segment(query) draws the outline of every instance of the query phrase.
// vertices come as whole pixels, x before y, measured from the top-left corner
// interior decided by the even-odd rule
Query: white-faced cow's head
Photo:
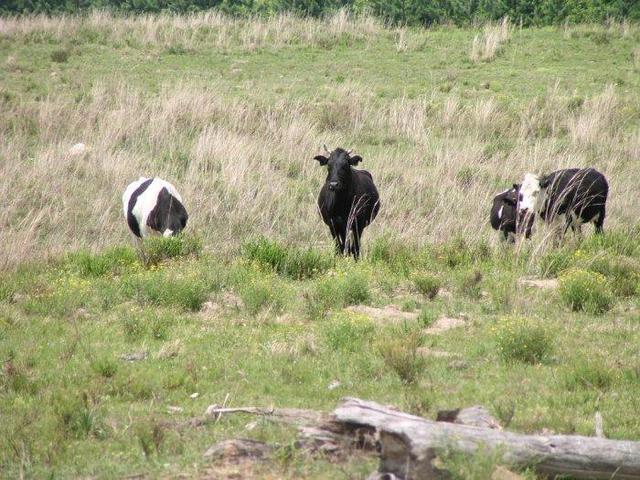
[[[524,179],[518,190],[517,215],[517,233],[525,232],[529,235],[536,214],[541,204],[544,191],[541,185],[540,177],[531,173],[525,174]]]
[[[325,145],[325,150],[329,157],[322,155],[318,155],[313,158],[323,166],[327,165],[328,173],[326,180],[326,185],[330,191],[338,192],[347,187],[351,178],[351,166],[357,165],[363,158],[358,155],[352,155],[352,150],[345,150],[341,148],[337,148],[330,153]]]

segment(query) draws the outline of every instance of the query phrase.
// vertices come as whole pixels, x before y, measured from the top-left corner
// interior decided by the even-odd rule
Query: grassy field
[[[185,422],[213,404],[300,407],[331,410],[342,396],[360,396],[433,418],[438,409],[483,404],[514,431],[594,434],[594,412],[601,411],[607,437],[640,440],[640,357],[640,202],[637,185],[640,151],[640,27],[626,23],[521,30],[508,23],[476,29],[391,29],[368,17],[350,19],[342,13],[323,21],[279,17],[267,20],[233,20],[215,14],[119,18],[96,12],[85,17],[0,19],[0,193],[4,200],[0,215],[0,476],[29,478],[116,477],[138,474],[152,478],[185,475],[216,478],[235,474],[203,459],[203,452],[221,438],[250,437],[280,444],[275,460],[240,473],[262,477],[363,478],[375,468],[375,459],[357,456],[344,465],[293,450],[295,431],[246,417],[229,417],[194,429]],[[490,199],[529,171],[542,172],[569,166],[594,166],[607,175],[611,186],[604,237],[569,238],[561,248],[552,248],[543,227],[517,248],[501,243],[488,224]],[[328,230],[317,215],[315,199],[326,174],[313,159],[323,144],[355,149],[376,181],[382,198],[382,213],[365,233],[362,262],[333,257]],[[120,197],[127,184],[141,175],[157,175],[176,184],[191,215],[186,237],[146,244],[146,263],[138,258],[121,212]],[[456,478],[485,478],[495,465],[492,458],[443,458]],[[461,325],[435,335],[428,329],[444,318],[456,318]],[[522,283],[523,278],[546,278],[545,289]],[[79,141],[89,148],[81,155],[69,151]]]

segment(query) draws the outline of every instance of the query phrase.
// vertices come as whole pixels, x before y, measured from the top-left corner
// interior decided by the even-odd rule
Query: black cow
[[[131,231],[137,238],[143,238],[152,235],[162,235],[166,237],[178,234],[187,226],[188,215],[179,194],[173,185],[159,178],[149,178],[141,177],[136,181],[131,183],[126,189],[122,197],[124,216]]]
[[[516,231],[518,194],[520,188],[520,184],[513,184],[513,187],[497,195],[493,199],[493,204],[490,214],[490,222],[493,229],[502,232],[504,239],[511,242],[515,242]],[[525,230],[527,239],[531,234],[533,216]]]
[[[594,223],[596,233],[602,233],[606,212],[606,202],[608,194],[608,184],[604,175],[593,168],[580,169],[572,168],[559,170],[544,176],[537,176],[530,173],[526,174],[520,190],[518,206],[518,213],[519,219],[524,219],[527,215],[536,214],[547,223],[555,223],[564,215],[564,229],[560,232],[562,237],[570,227],[575,233],[581,233],[581,224],[590,222]]]
[[[313,158],[323,166],[327,165],[328,171],[326,180],[319,194],[318,205],[323,221],[328,225],[335,242],[338,253],[353,255],[357,260],[360,252],[360,242],[364,228],[376,217],[380,207],[379,195],[371,175],[368,171],[353,169],[363,159],[358,155],[351,155],[351,151],[347,151],[341,148],[337,148],[331,153],[325,148],[329,156],[318,155]],[[350,232],[352,238],[348,239]]]

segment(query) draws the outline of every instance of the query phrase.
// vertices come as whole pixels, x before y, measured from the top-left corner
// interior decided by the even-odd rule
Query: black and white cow
[[[590,222],[594,223],[596,233],[602,233],[606,212],[606,202],[608,194],[608,183],[603,174],[592,168],[579,169],[578,168],[559,170],[543,176],[539,176],[529,173],[525,175],[519,194],[518,209],[518,217],[519,223],[534,214],[540,218],[548,224],[556,224],[564,220],[564,228],[559,232],[562,237],[570,227],[576,233],[581,233],[581,224]]]
[[[379,195],[370,173],[364,170],[358,170],[352,167],[362,161],[362,157],[358,155],[351,155],[351,151],[347,151],[341,148],[337,148],[331,152],[325,147],[329,157],[320,154],[314,157],[322,166],[326,166],[328,170],[325,182],[321,189],[318,200],[318,206],[324,223],[328,225],[335,242],[338,253],[353,255],[357,260],[360,252],[360,243],[363,231],[376,216],[380,208]]]
[[[517,227],[516,229],[517,217],[517,206],[520,184],[513,184],[513,187],[498,194],[493,199],[493,203],[490,214],[490,223],[493,229],[502,232],[504,240],[511,242],[515,242]],[[530,238],[533,221],[533,217],[531,217],[526,229],[524,228],[526,234],[526,238]]]
[[[159,178],[142,178],[129,184],[122,197],[124,215],[129,227],[135,236],[139,238],[144,238],[151,235],[162,235],[166,237],[178,234],[187,226],[188,215],[179,194],[173,185]]]

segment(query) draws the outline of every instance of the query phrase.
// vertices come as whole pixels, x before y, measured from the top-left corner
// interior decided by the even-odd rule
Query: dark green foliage
[[[195,236],[181,235],[170,237],[150,237],[145,240],[143,246],[143,257],[146,265],[156,265],[164,260],[192,255],[197,255],[201,253],[202,249],[202,242],[200,238]]]
[[[553,349],[552,336],[548,329],[542,324],[526,318],[516,317],[505,317],[499,321],[497,325],[492,328],[499,353],[504,360],[510,362],[514,361],[532,364],[539,363],[547,359]]]
[[[263,237],[259,237],[245,243],[242,248],[243,256],[249,260],[271,269],[280,274],[295,279],[311,278],[328,270],[334,264],[334,258],[329,254],[312,249],[307,249],[285,246],[275,241]]]
[[[107,275],[113,275],[125,273],[130,268],[137,263],[137,257],[133,249],[126,247],[118,247],[107,250],[100,254],[93,254],[87,251],[81,251],[70,254],[67,258],[67,263],[72,270],[76,271],[83,277],[97,277]]]
[[[419,292],[427,297],[427,298],[432,299],[436,296],[441,286],[441,281],[436,277],[427,273],[418,273],[413,275],[412,279],[415,286]]]
[[[378,351],[385,364],[399,376],[403,383],[408,384],[413,384],[418,380],[421,374],[426,368],[426,359],[417,351],[423,342],[423,335],[419,329],[402,329],[390,335],[379,342],[377,346]]]
[[[332,13],[341,8],[357,13],[370,12],[393,24],[424,25],[449,23],[468,24],[477,21],[495,21],[507,15],[524,26],[569,23],[601,22],[609,18],[628,18],[634,20],[640,19],[640,3],[635,0],[528,0],[508,1],[504,0],[488,1],[442,0],[423,1],[419,0],[266,0],[259,2],[248,0],[8,0],[0,4],[0,13],[73,13],[95,8],[107,8],[117,11],[137,13],[150,12],[195,12],[213,8],[234,16],[269,15],[285,12],[316,17]]]
[[[53,62],[60,63],[65,63],[68,59],[70,55],[69,50],[59,49],[58,50],[54,50],[51,54],[51,58]]]

